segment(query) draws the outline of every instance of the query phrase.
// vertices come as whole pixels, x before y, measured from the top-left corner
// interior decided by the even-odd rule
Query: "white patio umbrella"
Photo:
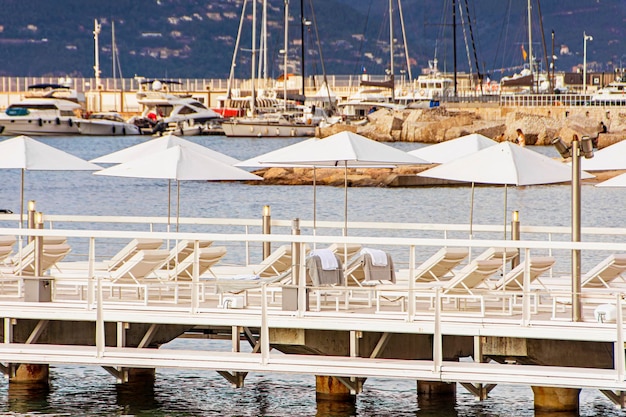
[[[101,169],[101,167],[58,149],[33,139],[24,135],[11,138],[0,142],[0,169],[21,169],[20,208],[20,228],[22,228],[24,208],[24,192],[25,170],[33,170],[68,171],[78,170],[93,171]]]
[[[414,165],[428,163],[424,160],[392,147],[351,132],[344,131],[316,141],[312,141],[300,147],[295,147],[279,155],[272,155],[266,160],[260,160],[264,165],[283,166],[303,166],[333,168],[344,168],[344,235],[347,235],[348,202],[347,191],[347,168],[379,167],[394,167],[398,165]]]
[[[150,153],[158,152],[178,145],[189,147],[197,152],[230,165],[233,165],[239,162],[239,160],[186,139],[173,135],[169,134],[158,138],[151,139],[118,151],[101,156],[90,161],[94,163],[110,163],[115,164],[122,163],[142,157]]]
[[[506,229],[507,217],[507,185],[514,185],[518,186],[557,183],[571,181],[572,177],[571,168],[564,164],[532,150],[506,141],[474,153],[416,174],[420,176],[472,183],[470,215],[470,235],[472,234],[474,187],[474,183],[505,185],[504,208],[504,223]],[[581,178],[594,178],[591,174],[583,171]]]
[[[159,152],[175,146],[184,146],[189,148],[198,153],[220,161],[229,165],[235,165],[239,160],[196,143],[169,133],[168,135],[146,141],[112,153],[107,154],[91,160],[91,162],[98,163],[107,163],[118,164],[123,163],[143,157],[152,153]],[[168,220],[170,217],[171,210],[169,203],[171,200],[171,178],[168,181]]]
[[[176,225],[178,230],[178,224],[180,209],[180,181],[187,180],[203,180],[207,181],[226,180],[262,180],[262,178],[239,168],[229,165],[207,156],[199,153],[195,150],[185,146],[176,145],[159,152],[152,153],[142,157],[93,173],[99,175],[135,178],[147,178],[177,180],[177,220]],[[169,222],[169,193],[168,195],[168,226]]]
[[[626,153],[626,141],[621,141],[600,150],[594,152],[594,157],[589,159],[585,158],[581,158],[580,162],[581,166],[581,169],[588,171],[607,170],[617,170],[626,169],[626,158],[623,157]],[[571,165],[570,161],[567,165]]]
[[[600,183],[596,184],[597,187],[626,187],[626,172],[625,174],[621,174]]]
[[[426,146],[407,153],[433,163],[445,163],[498,144],[499,143],[483,135],[474,133],[468,135],[462,136],[458,138],[435,144]]]

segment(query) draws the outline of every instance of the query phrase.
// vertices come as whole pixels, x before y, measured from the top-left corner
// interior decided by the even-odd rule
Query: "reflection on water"
[[[8,410],[14,413],[26,413],[30,412],[45,413],[49,408],[48,398],[50,391],[48,384],[42,383],[13,383],[8,386],[8,395],[7,406]]]
[[[315,403],[315,377],[298,375],[249,374],[242,389],[236,389],[216,373],[191,370],[158,369],[154,383],[117,386],[113,377],[99,367],[63,366],[50,368],[50,390],[35,389],[0,381],[0,414],[18,416],[35,415],[66,416],[115,416],[130,415],[150,417],[173,416],[353,416],[470,417],[533,416],[533,397],[529,387],[497,386],[486,400],[480,402],[459,385],[455,400],[417,398],[415,381],[368,379],[354,405]],[[167,213],[167,182],[159,180],[130,179],[94,176],[90,173],[28,171],[25,180],[25,199],[36,199],[38,211],[53,214],[100,215],[139,215],[162,216]],[[191,181],[181,184],[181,216],[259,218],[264,205],[271,204],[273,217],[279,219],[312,219],[312,186],[288,187],[240,184]],[[464,223],[469,221],[470,189],[466,187],[395,189],[374,187],[349,189],[349,219],[357,221]],[[519,210],[522,224],[568,226],[570,222],[570,188],[564,184],[532,187],[512,187],[508,189],[508,211]],[[597,188],[585,185],[582,194],[583,226],[621,226],[624,222],[624,212],[614,208],[626,206],[626,193],[619,189]],[[43,142],[86,159],[91,159],[140,142],[146,138],[115,137],[111,138],[41,138]],[[189,138],[241,160],[293,143],[298,139],[228,139],[220,137]],[[503,187],[478,187],[475,192],[474,223],[503,224]],[[343,214],[343,189],[336,187],[318,187],[318,220],[341,221]],[[596,390],[582,390],[580,398],[580,416],[617,416],[622,415]],[[18,170],[0,170],[0,207],[18,212],[20,177]],[[168,348],[202,349],[201,343],[219,343],[214,341],[198,341],[186,339],[168,344]],[[420,145],[396,143],[403,150],[412,150]],[[210,345],[211,349],[231,349],[228,343],[222,346]],[[537,149],[549,155],[548,149]]]

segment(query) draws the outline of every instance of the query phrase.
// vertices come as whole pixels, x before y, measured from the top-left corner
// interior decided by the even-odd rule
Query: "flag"
[[[521,48],[522,56],[524,61],[528,60],[527,59],[527,53],[525,49],[523,44],[522,43]]]

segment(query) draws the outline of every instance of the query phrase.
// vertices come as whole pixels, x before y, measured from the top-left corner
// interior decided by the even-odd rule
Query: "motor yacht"
[[[0,135],[68,135],[79,134],[77,122],[81,120],[82,107],[78,102],[78,96],[74,90],[59,84],[38,84],[29,87],[24,99],[11,104],[4,113],[0,113]]]
[[[123,119],[123,118],[118,112],[98,112],[90,114],[87,119],[82,119],[76,122],[80,134],[85,135],[99,135],[104,136],[127,135],[140,135],[141,133],[140,128],[136,125]]]
[[[138,93],[138,101],[144,108],[141,115],[128,121],[138,125],[144,134],[157,134],[165,132],[169,128],[177,126],[182,126],[184,135],[189,135],[199,132],[203,132],[206,126],[222,120],[221,115],[208,108],[201,102],[191,97],[183,97],[164,92],[156,91]]]
[[[626,82],[619,79],[617,79],[606,86],[597,90],[590,98],[590,104],[613,105],[622,105],[626,104]]]

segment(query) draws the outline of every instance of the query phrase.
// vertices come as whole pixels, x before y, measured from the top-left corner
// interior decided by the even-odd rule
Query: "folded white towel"
[[[373,266],[387,266],[387,256],[386,252],[378,249],[366,248],[361,249],[361,254],[369,254],[371,257]]]
[[[317,256],[320,258],[321,264],[323,270],[334,270],[338,269],[338,263],[335,254],[331,250],[327,249],[318,249],[310,252],[309,257]]]

